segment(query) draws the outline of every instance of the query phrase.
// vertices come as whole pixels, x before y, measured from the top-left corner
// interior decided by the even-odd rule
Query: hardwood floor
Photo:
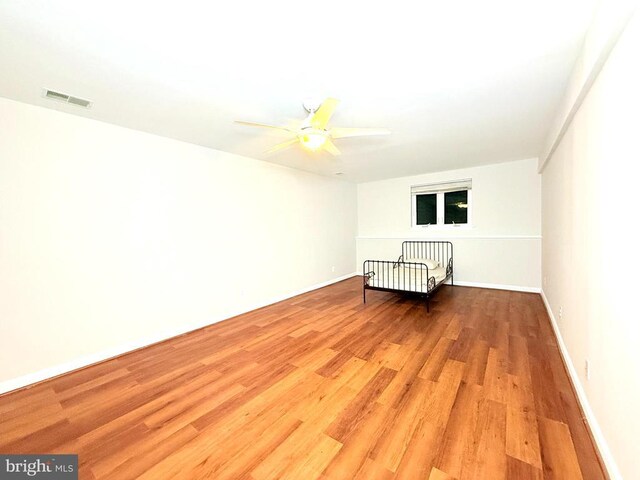
[[[79,453],[80,478],[143,479],[185,478],[247,479],[492,479],[598,479],[605,478],[570,385],[541,298],[535,294],[445,286],[433,300],[431,314],[420,301],[384,292],[369,292],[366,306],[361,303],[361,279],[357,277],[235,318],[0,398],[0,453]]]

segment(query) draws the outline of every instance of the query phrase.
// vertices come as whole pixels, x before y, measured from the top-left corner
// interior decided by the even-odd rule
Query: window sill
[[[472,230],[474,227],[470,224],[464,224],[452,225],[448,224],[446,225],[416,225],[412,226],[412,230],[419,231],[425,231],[423,230],[432,231],[438,231],[461,230]]]

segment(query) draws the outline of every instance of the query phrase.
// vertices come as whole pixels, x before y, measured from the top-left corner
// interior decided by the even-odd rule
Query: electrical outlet
[[[546,288],[547,284],[547,276],[544,276],[543,279],[543,286],[545,286]]]
[[[332,266],[331,269],[332,272],[335,272],[335,266]]]
[[[585,360],[585,376],[587,381],[591,380],[590,379],[590,364],[589,360]]]
[[[559,308],[559,319],[562,319],[563,315],[563,308],[561,305]]]

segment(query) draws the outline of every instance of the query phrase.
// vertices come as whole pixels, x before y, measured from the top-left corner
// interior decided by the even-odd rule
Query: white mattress
[[[420,292],[424,293],[428,292],[428,283],[427,270],[404,267],[399,267],[388,270],[384,269],[379,271],[369,279],[369,285],[374,287],[387,288],[408,291]],[[443,266],[438,268],[428,270],[428,277],[435,277],[436,284],[441,283],[446,277],[446,270]]]

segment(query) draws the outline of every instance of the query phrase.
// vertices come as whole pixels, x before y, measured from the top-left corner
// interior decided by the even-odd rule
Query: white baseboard
[[[60,364],[15,378],[0,382],[0,394],[2,394],[40,382],[47,379],[89,366],[96,363],[104,361],[131,351],[151,345],[198,329],[278,302],[339,282],[358,275],[355,272],[339,277],[296,291],[275,298],[234,311],[228,312],[220,318],[209,320],[195,324],[185,325],[179,328],[157,333],[151,336],[135,340],[119,346],[91,354]]]
[[[588,399],[564,341],[552,309],[543,290],[541,290],[541,295],[552,325],[562,357],[569,373],[570,378],[576,393],[586,420],[594,439],[609,476],[613,480],[622,480],[622,476],[618,468],[614,458],[610,450],[594,413],[590,406]]]
[[[493,289],[514,291],[530,293],[540,293],[541,289],[537,287],[531,287],[512,285],[485,283],[476,282],[460,281],[454,279],[454,285],[459,286],[479,288]],[[362,275],[362,273],[358,271],[357,275]],[[449,281],[446,283],[449,284]]]
[[[454,285],[458,286],[462,286],[480,288],[493,289],[514,291],[532,293],[540,293],[541,289],[537,287],[531,287],[512,285],[497,284],[485,283],[474,282],[458,281],[454,280]]]

